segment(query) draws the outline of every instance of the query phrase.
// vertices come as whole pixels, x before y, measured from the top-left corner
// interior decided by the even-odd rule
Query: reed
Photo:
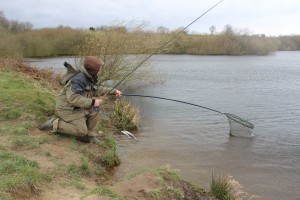
[[[140,119],[139,114],[139,110],[132,105],[128,102],[123,100],[117,100],[115,103],[115,105],[112,113],[110,119],[114,126],[119,130],[134,130],[138,128],[138,126]]]
[[[169,31],[150,31],[145,29],[145,26],[129,24],[128,26],[112,25],[107,28],[97,29],[93,31],[60,26],[56,28],[30,29],[19,32],[12,32],[0,26],[0,57],[18,58],[27,57],[43,57],[69,55],[100,55],[105,61],[107,67],[116,66],[106,73],[108,73],[106,78],[113,75],[118,77],[118,73],[113,73],[117,70],[125,70],[124,66],[128,66],[135,65],[143,56],[153,52],[158,47],[174,35],[179,30]],[[159,53],[166,54],[182,54],[205,55],[265,55],[278,50],[300,50],[300,35],[295,35],[272,37],[268,37],[262,34],[258,35],[252,35],[246,32],[235,30],[228,24],[224,29],[225,30],[218,33],[208,34],[199,34],[184,32],[177,37]],[[125,55],[132,55],[131,62],[126,62]],[[131,25],[131,29],[126,27]]]
[[[210,186],[211,193],[218,199],[221,200],[234,200],[236,199],[232,191],[232,187],[231,187],[229,179],[227,176],[220,176],[216,178],[213,173],[212,176],[212,180]]]

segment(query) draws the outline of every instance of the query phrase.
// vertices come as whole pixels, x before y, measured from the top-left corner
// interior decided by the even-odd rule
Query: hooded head
[[[88,74],[92,76],[93,79],[97,79],[97,75],[99,71],[99,70],[104,63],[101,60],[94,56],[86,56],[84,60],[84,67],[88,73]]]

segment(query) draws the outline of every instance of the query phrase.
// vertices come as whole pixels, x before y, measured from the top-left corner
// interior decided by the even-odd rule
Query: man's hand
[[[115,95],[119,97],[120,96],[122,96],[122,92],[118,90],[116,90]]]
[[[96,107],[101,106],[99,105],[103,103],[103,100],[101,99],[95,99],[94,107]]]

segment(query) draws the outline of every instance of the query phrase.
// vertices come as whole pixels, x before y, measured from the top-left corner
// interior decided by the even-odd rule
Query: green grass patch
[[[29,130],[23,127],[18,127],[14,129],[13,128],[12,133],[15,135],[28,135],[29,134]]]
[[[40,136],[37,140],[39,144],[42,144],[49,143],[51,139],[50,136],[48,136],[42,135],[44,136]]]
[[[36,184],[45,181],[51,181],[51,176],[46,173],[42,173],[40,170],[37,162],[28,160],[22,157],[9,152],[3,151],[0,150],[0,192],[4,193],[7,192],[12,192],[23,186],[29,186],[34,189]]]
[[[2,121],[1,124],[0,131],[0,135],[7,135],[14,136],[23,135],[27,135],[29,134],[29,130],[32,126],[32,125],[25,121],[25,122],[13,121]]]
[[[23,121],[21,124],[24,129],[28,129],[28,130],[34,126],[33,122],[31,121]]]
[[[109,150],[116,150],[116,144],[114,139],[111,135],[107,134],[105,134],[105,135],[100,141],[99,145],[105,149],[107,150],[111,149]]]
[[[115,150],[111,149],[105,152],[103,156],[101,156],[101,165],[107,169],[111,169],[115,167],[120,165],[121,163],[121,162],[120,158],[118,154]]]
[[[5,120],[11,120],[18,119],[21,115],[21,111],[18,109],[16,109],[12,107],[7,107],[9,108],[5,108],[1,109],[0,116],[1,117]]]
[[[39,147],[38,143],[35,139],[28,135],[18,135],[20,136],[15,136],[11,138],[11,147],[14,149],[20,149],[25,147],[29,149],[33,149]]]
[[[91,175],[91,172],[89,160],[87,157],[80,157],[80,159],[81,163],[79,167],[81,171],[82,174],[87,175]]]
[[[68,166],[67,170],[68,174],[72,177],[78,178],[82,176],[80,175],[87,175],[87,176],[91,175],[91,169],[89,159],[86,157],[82,157],[84,156],[80,157],[80,164],[78,165],[74,164],[76,163],[72,163]]]
[[[55,95],[50,92],[51,90],[37,81],[30,79],[25,76],[12,71],[0,71],[0,110],[0,119],[5,120],[16,120],[22,117],[25,118],[29,116],[40,122],[44,121],[47,117],[54,114],[55,104]]]
[[[151,197],[152,198],[155,200],[160,200],[160,191],[161,193],[160,189],[154,189],[150,191],[149,194]]]
[[[68,186],[73,186],[78,189],[81,190],[85,190],[86,188],[86,186],[77,178],[72,178],[70,179],[69,179],[65,181],[64,181],[61,183],[59,184],[63,187]]]
[[[73,177],[80,177],[80,173],[81,175],[79,167],[74,163],[73,163],[69,165],[68,166],[67,171],[70,176]]]
[[[99,187],[98,187],[89,192],[83,196],[82,195],[81,200],[83,200],[89,196],[95,194],[101,196],[107,196],[111,198],[111,199],[118,200],[129,200],[129,198],[121,195],[111,189],[107,186],[101,186]]]

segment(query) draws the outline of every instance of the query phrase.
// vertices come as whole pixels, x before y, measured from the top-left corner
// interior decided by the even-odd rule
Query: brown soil
[[[62,137],[58,140],[56,140],[39,145],[39,148],[35,149],[26,149],[16,150],[14,153],[21,155],[25,157],[30,160],[36,160],[39,164],[41,171],[57,171],[58,165],[62,165],[67,166],[73,163],[80,163],[80,158],[79,154],[77,150],[72,150],[72,138],[66,137]],[[51,183],[36,186],[35,190],[24,189],[20,191],[14,193],[14,197],[19,200],[24,199],[50,200],[54,199],[57,200],[80,199],[83,193],[83,191],[75,188],[74,186],[62,186],[64,182],[68,181],[69,176],[64,172],[59,176],[55,177]],[[91,177],[83,177],[82,181],[85,186],[86,190],[90,190],[96,187],[98,180]],[[31,131],[31,135],[37,138],[44,136],[48,136],[48,132],[41,131],[37,128],[35,128]],[[80,143],[80,145],[86,146],[90,150],[95,153],[103,151],[99,146],[94,145],[90,144]],[[52,156],[45,156],[48,152]]]
[[[159,196],[161,200],[178,199],[183,199],[190,200],[194,199],[201,200],[213,199],[210,194],[201,189],[196,189],[191,183],[178,179],[173,179],[167,172],[160,176],[156,173],[150,172],[141,173],[132,178],[114,183],[111,182],[107,177],[89,176],[81,176],[81,182],[86,187],[83,189],[78,189],[73,185],[67,184],[70,178],[64,170],[60,174],[55,176],[50,183],[43,183],[40,185],[35,185],[34,188],[27,187],[21,188],[13,193],[13,197],[18,200],[24,199],[37,200],[69,200],[80,199],[86,194],[97,187],[105,185],[118,194],[129,199],[138,200],[138,199],[149,200],[157,199],[151,195],[151,191],[155,191],[159,190]],[[14,150],[14,153],[24,156],[28,159],[37,161],[42,171],[57,171],[59,165],[65,166],[65,168],[72,163],[80,163],[80,157],[78,151],[74,145],[73,139],[69,137],[60,137],[60,139],[40,144],[38,148],[32,149],[20,149]],[[104,150],[97,145],[91,144],[79,143],[78,145],[88,148],[93,154],[101,154]],[[86,195],[85,200],[103,200],[114,199],[107,196],[102,196],[98,194]],[[36,128],[35,128],[31,132],[31,136],[38,138],[47,136],[49,134]],[[175,188],[183,194],[181,197],[176,194]],[[165,179],[165,184],[161,184],[161,178]],[[48,153],[51,152],[51,156],[44,156]]]
[[[170,176],[167,172],[160,177],[156,174],[148,172],[147,173],[143,173],[136,176],[128,180],[119,182],[115,184],[112,188],[119,193],[126,196],[130,199],[137,200],[143,199],[147,200],[151,200],[155,199],[150,195],[151,191],[159,190],[159,199],[162,200],[180,199],[189,200],[210,200],[214,199],[210,194],[199,188],[198,189],[190,183],[186,181],[179,179],[170,178]],[[161,177],[165,180],[164,184],[161,183]],[[175,192],[180,190],[181,195]]]

